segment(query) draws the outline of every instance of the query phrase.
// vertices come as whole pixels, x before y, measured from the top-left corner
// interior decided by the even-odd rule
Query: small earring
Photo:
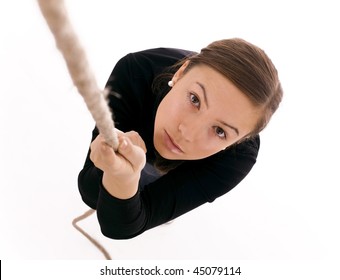
[[[173,87],[174,83],[171,79],[168,83],[169,88],[170,87]]]

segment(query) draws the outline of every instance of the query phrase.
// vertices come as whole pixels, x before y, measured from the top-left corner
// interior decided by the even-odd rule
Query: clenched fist
[[[103,179],[103,185],[110,194],[121,199],[126,199],[132,197],[137,192],[141,171],[144,167],[146,162],[146,152],[145,143],[138,133],[132,131],[125,133],[118,131],[119,146],[116,152],[108,145],[105,142],[104,138],[99,134],[95,140],[91,144],[91,149],[90,158],[96,167],[100,169],[104,172]]]

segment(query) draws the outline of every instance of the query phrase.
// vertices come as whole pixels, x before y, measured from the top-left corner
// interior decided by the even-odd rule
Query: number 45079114
[[[193,270],[193,274],[200,275],[240,275],[241,273],[241,268],[239,267],[197,267]]]

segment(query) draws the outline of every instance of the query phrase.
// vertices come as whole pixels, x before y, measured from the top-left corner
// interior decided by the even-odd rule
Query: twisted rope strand
[[[91,70],[87,59],[86,54],[79,41],[70,22],[66,8],[63,0],[38,0],[41,11],[55,39],[57,47],[62,54],[66,62],[70,74],[74,84],[83,98],[100,132],[103,136],[106,142],[115,150],[117,150],[118,144],[118,139],[112,118],[112,114],[107,104],[106,97],[106,91],[99,89],[95,78]]]

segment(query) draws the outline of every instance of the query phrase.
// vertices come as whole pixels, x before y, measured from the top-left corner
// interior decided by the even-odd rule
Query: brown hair
[[[168,74],[160,76],[164,83],[155,83],[164,86],[165,78],[168,80],[172,78],[173,72],[177,70],[185,61],[189,60],[189,64],[184,71],[188,71],[196,65],[203,64],[210,66],[219,72],[227,78],[252,101],[255,106],[260,109],[261,116],[253,131],[246,136],[251,137],[255,136],[266,127],[270,119],[279,106],[282,99],[283,91],[278,77],[278,73],[273,63],[263,50],[256,46],[242,39],[235,38],[233,39],[227,39],[216,41],[203,48],[200,53],[191,56],[184,59],[175,65]]]

